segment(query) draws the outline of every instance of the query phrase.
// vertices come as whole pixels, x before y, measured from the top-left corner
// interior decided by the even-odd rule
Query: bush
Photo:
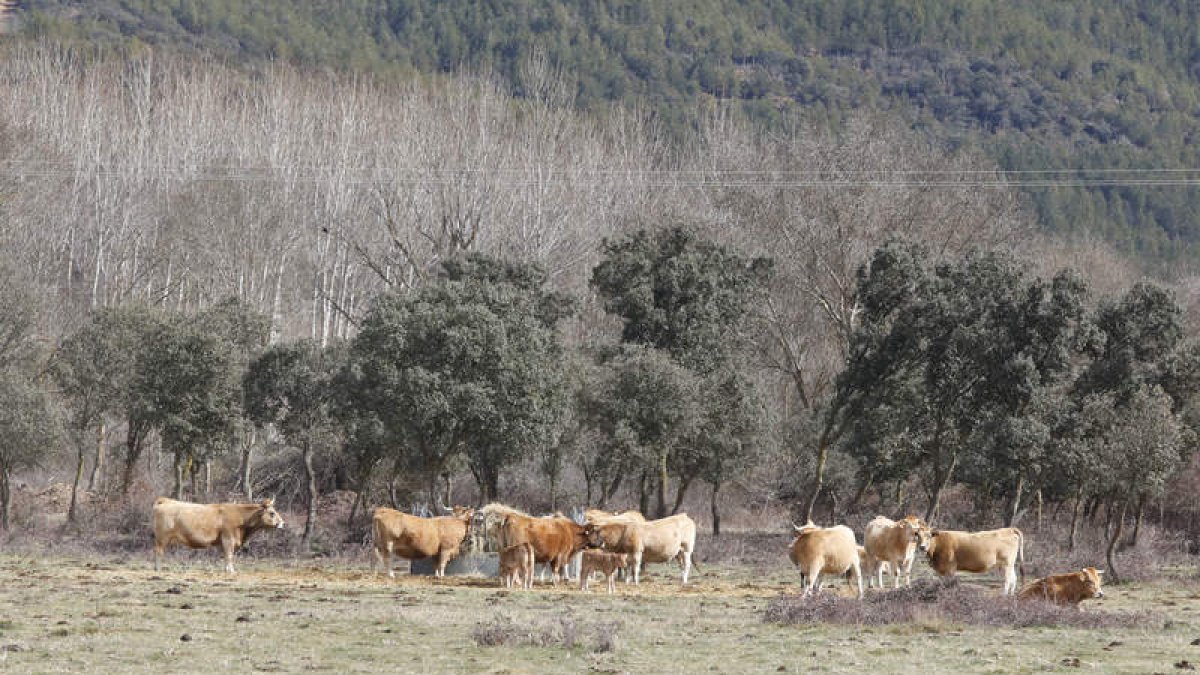
[[[472,632],[472,637],[478,646],[494,646],[517,647],[522,646],[576,648],[581,628],[572,616],[564,615],[553,621],[534,625],[518,622],[511,617],[504,615],[498,615],[490,621],[477,625]],[[620,626],[619,622],[597,624],[591,628],[594,636],[593,652],[610,652],[616,650],[618,643],[617,633]]]

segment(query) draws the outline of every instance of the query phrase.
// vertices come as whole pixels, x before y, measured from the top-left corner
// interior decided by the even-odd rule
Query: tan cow
[[[430,518],[425,518],[408,514],[386,507],[378,507],[373,512],[373,524],[375,559],[372,566],[372,572],[378,574],[378,565],[382,564],[390,577],[395,577],[392,565],[392,554],[409,560],[436,557],[435,577],[443,577],[447,563],[459,555],[462,543],[467,536],[474,510],[468,507],[454,506],[453,515]]]
[[[479,510],[485,526],[485,534],[500,550],[519,543],[529,543],[533,548],[536,562],[548,564],[552,572],[552,580],[556,584],[572,557],[586,546],[587,540],[584,534],[584,527],[566,517],[554,516],[538,518],[504,505],[492,503]]]
[[[646,522],[644,515],[638,511],[632,509],[620,512],[610,512],[598,509],[586,509],[584,512],[584,518],[586,523],[592,523],[614,519],[623,519],[632,520],[640,522]]]
[[[629,565],[628,553],[617,553],[595,549],[583,550],[580,571],[580,590],[588,591],[592,571],[599,572],[605,577],[608,593],[615,593],[615,583],[617,571]]]
[[[268,499],[256,504],[219,503],[215,504],[197,504],[160,497],[153,503],[152,514],[155,540],[154,549],[156,572],[159,568],[166,548],[174,544],[181,544],[196,550],[220,545],[224,553],[227,573],[235,573],[233,562],[234,553],[246,543],[255,532],[266,529],[282,529],[285,522],[275,509],[273,499]]]
[[[911,585],[911,571],[917,550],[924,552],[928,549],[931,531],[921,519],[914,515],[910,515],[898,522],[879,515],[867,524],[864,534],[864,547],[872,563],[878,561],[886,564],[892,575],[894,588],[899,588],[902,575],[906,586]],[[884,566],[872,564],[872,576],[878,575],[878,586],[884,589]]]
[[[842,525],[826,528],[817,527],[810,520],[805,526],[795,527],[796,536],[789,546],[789,558],[800,571],[805,596],[819,591],[819,580],[822,573],[839,576],[850,572],[853,583],[857,583],[857,596],[862,599],[864,592],[858,546],[853,531]]]
[[[515,585],[528,589],[532,587],[535,560],[533,548],[529,543],[520,543],[503,549],[499,555],[499,575],[506,587],[511,588]]]
[[[629,554],[633,571],[632,578],[627,574],[626,583],[640,584],[640,569],[643,563],[656,563],[677,560],[682,564],[681,584],[686,585],[693,561],[692,556],[695,550],[696,528],[695,522],[683,512],[663,519],[641,522],[625,518],[601,520],[586,525],[585,532],[591,545],[600,547],[613,552]]]
[[[1020,592],[1019,599],[1024,600],[1037,598],[1048,600],[1057,604],[1078,607],[1080,602],[1085,599],[1104,597],[1100,575],[1105,572],[1092,567],[1085,567],[1079,572],[1049,576],[1032,582]]]
[[[1024,576],[1023,561],[1023,534],[1016,528],[1003,528],[996,530],[971,533],[961,531],[933,530],[926,554],[931,568],[941,577],[953,577],[957,571],[985,573],[995,569],[1004,573],[1003,595],[1015,594],[1018,587],[1016,568],[1019,563],[1022,580]]]
[[[866,587],[871,588],[874,584],[876,573],[885,574],[889,572],[889,566],[887,562],[877,560],[870,556],[865,547],[860,545],[858,549],[862,574],[866,580]],[[848,580],[852,580],[853,571],[848,569],[846,576]]]

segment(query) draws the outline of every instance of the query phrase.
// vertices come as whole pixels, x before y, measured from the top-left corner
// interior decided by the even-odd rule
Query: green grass
[[[506,673],[587,672],[991,672],[1076,671],[1070,662],[1100,672],[1173,672],[1178,661],[1200,662],[1200,647],[1189,644],[1200,635],[1200,584],[1176,579],[1110,588],[1106,600],[1087,604],[1088,610],[1151,610],[1168,621],[1162,629],[995,629],[928,623],[869,627],[824,625],[782,626],[762,622],[762,612],[770,598],[796,590],[797,575],[784,564],[767,572],[707,565],[686,590],[678,587],[673,568],[657,566],[641,588],[620,587],[616,596],[540,584],[534,591],[505,591],[486,579],[375,578],[362,568],[330,567],[243,560],[237,577],[226,577],[217,559],[174,563],[158,574],[143,560],[0,556],[0,672],[483,672]],[[552,629],[568,619],[576,625],[575,646],[477,646],[472,631],[499,616],[533,632]],[[595,634],[613,621],[619,623],[615,650],[595,652]]]

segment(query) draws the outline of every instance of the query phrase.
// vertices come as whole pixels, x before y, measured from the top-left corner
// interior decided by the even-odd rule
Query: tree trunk
[[[677,490],[677,494],[671,511],[671,515],[678,513],[684,499],[686,492],[689,487],[692,480],[691,478],[681,478]]]
[[[400,510],[398,504],[398,498],[396,484],[398,477],[398,471],[394,468],[388,482],[388,491],[389,503],[392,509]]]
[[[862,499],[873,483],[874,475],[869,473],[862,481],[858,489],[846,507],[848,511],[852,511],[857,508]]]
[[[348,530],[353,530],[358,511],[364,506],[365,485],[359,484],[352,507],[349,513],[346,526]]]
[[[1130,542],[1130,546],[1135,547],[1138,545],[1139,536],[1143,520],[1146,501],[1145,495],[1139,498],[1136,514],[1134,526]]]
[[[1121,582],[1118,570],[1114,562],[1114,554],[1118,543],[1123,532],[1123,527],[1127,506],[1127,500],[1122,500],[1115,528],[1109,538],[1106,553],[1106,557],[1108,568],[1107,573],[1112,580],[1112,584],[1120,584]]]
[[[302,456],[307,486],[307,511],[304,531],[302,537],[303,542],[308,543],[315,528],[318,496],[317,489],[317,482],[313,462],[311,442],[307,437],[302,443]]]
[[[713,536],[720,537],[720,515],[718,507],[718,493],[720,486],[719,481],[712,484],[712,492],[710,504],[712,520]]]
[[[95,447],[95,459],[89,479],[88,484],[88,491],[93,492],[97,490],[100,482],[105,461],[105,443],[106,427],[103,421],[98,426],[96,446]]]
[[[174,453],[173,471],[174,481],[173,479],[172,498],[178,500],[182,498],[182,494],[184,473],[184,463],[182,453]]]
[[[443,472],[441,475],[444,487],[442,499],[442,505],[449,507],[452,503],[452,492],[453,484],[450,472]],[[491,490],[495,499],[498,495],[498,477],[499,473],[497,470],[491,480]]]
[[[650,499],[648,482],[649,482],[648,472],[643,469],[639,482],[639,509],[641,513],[645,514],[649,512],[649,505]]]
[[[949,464],[943,469],[939,468],[935,469],[935,482],[928,509],[925,515],[925,522],[932,524],[940,507],[940,500],[944,491],[951,481],[957,461],[957,452],[953,452],[951,456]]]
[[[804,521],[811,521],[817,500],[823,486],[823,479],[828,457],[829,443],[828,435],[823,432],[818,441],[817,453],[812,482],[809,495],[804,507],[802,515]]]
[[[11,503],[10,480],[10,472],[7,465],[0,465],[0,529],[7,531],[10,526],[10,507]]]
[[[659,457],[658,470],[658,482],[656,512],[659,519],[667,516],[666,507],[666,494],[668,487],[669,476],[668,473],[668,453],[662,452]]]
[[[255,433],[252,429],[248,434],[248,438],[244,439],[238,473],[238,486],[244,494],[247,501],[254,502],[251,471],[252,461],[252,456],[255,440]]]
[[[128,426],[126,445],[126,454],[122,480],[121,495],[127,496],[132,485],[134,470],[142,452],[145,432],[142,424],[131,421]]]
[[[1005,517],[1005,527],[1014,527],[1018,517],[1018,513],[1025,483],[1025,476],[1020,476],[1017,481],[1013,495],[1006,510]]]
[[[84,471],[85,459],[86,453],[84,444],[80,443],[77,448],[77,460],[72,487],[71,498],[68,511],[67,518],[68,523],[73,524],[77,523],[77,510],[78,500],[77,495]]]
[[[1042,490],[1039,488],[1035,493],[1036,515],[1036,528],[1040,533],[1043,523],[1043,512],[1044,502]]]
[[[619,489],[624,476],[621,472],[617,472],[606,490],[601,484],[602,492],[600,508],[607,508],[608,501],[612,499]],[[644,505],[641,513],[645,513]]]

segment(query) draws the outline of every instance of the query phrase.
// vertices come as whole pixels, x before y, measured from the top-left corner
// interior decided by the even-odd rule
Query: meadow
[[[1088,670],[1102,672],[1181,672],[1200,662],[1200,581],[1194,569],[1176,568],[1159,577],[1106,588],[1107,598],[1087,602],[1083,614],[1063,625],[982,626],[941,616],[879,625],[767,621],[769,606],[784,607],[799,588],[797,575],[782,558],[754,566],[704,565],[686,589],[679,586],[677,567],[654,565],[640,587],[620,585],[616,596],[541,583],[532,591],[504,590],[491,578],[450,577],[440,580],[398,573],[396,580],[371,575],[365,554],[322,561],[242,558],[237,576],[226,576],[214,551],[173,557],[161,572],[154,572],[148,556],[48,550],[0,553],[0,671],[37,673],[282,672],[546,673],[745,672],[1027,672]],[[1001,607],[995,577],[972,577],[957,586]],[[920,578],[930,571],[919,561]]]

